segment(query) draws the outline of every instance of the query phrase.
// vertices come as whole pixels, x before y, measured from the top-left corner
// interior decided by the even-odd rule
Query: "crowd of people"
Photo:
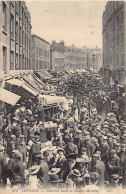
[[[120,188],[124,189],[126,186],[126,125],[125,108],[126,96],[124,92],[115,89],[109,88],[103,84],[102,79],[99,79],[94,75],[84,73],[75,75],[66,81],[56,84],[57,91],[61,96],[65,96],[69,103],[69,110],[63,110],[61,105],[56,109],[57,114],[47,112],[48,121],[49,120],[56,123],[57,127],[53,131],[53,135],[49,140],[44,126],[42,106],[37,98],[22,100],[11,109],[10,113],[6,113],[1,112],[0,121],[0,187],[4,188],[8,187],[13,188],[64,188],[82,188],[102,191],[103,188],[112,188],[110,189]],[[100,94],[101,89],[105,92]]]

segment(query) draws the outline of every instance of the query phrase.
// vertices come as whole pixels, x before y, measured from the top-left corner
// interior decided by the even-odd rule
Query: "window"
[[[38,56],[38,47],[36,47],[36,56]]]
[[[122,66],[124,66],[124,54],[122,54]]]
[[[11,57],[10,70],[14,70],[14,51],[11,51]]]
[[[16,42],[18,42],[18,22],[16,20]]]
[[[119,17],[117,15],[117,27],[118,29],[119,21]]]
[[[16,52],[16,56],[15,65],[15,70],[18,70],[19,68],[18,58],[18,54]]]
[[[23,46],[25,43],[25,32],[23,30]]]
[[[7,48],[3,46],[3,71],[7,72],[6,71],[7,63]]]
[[[36,70],[39,70],[38,65],[38,61],[36,61]]]
[[[117,47],[119,44],[119,36],[117,34]]]
[[[11,37],[14,38],[14,17],[12,13],[11,16]]]
[[[16,11],[18,12],[19,8],[19,3],[20,2],[16,1],[15,2]]]
[[[39,48],[39,57],[41,57],[41,48]]]
[[[124,42],[124,33],[122,33],[122,45]]]
[[[119,55],[117,55],[117,67],[119,64]]]
[[[20,43],[22,46],[22,29],[20,25]]]
[[[20,55],[19,66],[20,71],[22,68],[22,55]]]
[[[113,20],[113,33],[115,29],[115,20]]]
[[[4,31],[7,31],[7,10],[6,5],[3,1],[3,27]]]
[[[122,12],[122,25],[124,22],[124,12]]]

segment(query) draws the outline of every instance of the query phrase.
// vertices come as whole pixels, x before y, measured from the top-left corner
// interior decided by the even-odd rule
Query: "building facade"
[[[0,60],[0,67],[1,75],[4,74],[8,74],[16,70],[30,70],[32,69],[31,62],[31,17],[29,12],[26,6],[24,1],[1,1],[0,4]]]
[[[67,69],[81,69],[87,67],[87,53],[82,49],[80,48],[76,48],[73,44],[72,46],[67,46],[65,49],[65,51],[64,55],[65,53],[64,68]]]
[[[91,48],[83,47],[84,52],[86,53],[87,59],[87,68],[91,68],[94,72],[98,72],[103,65],[102,54],[102,49],[96,46],[95,48]]]
[[[40,37],[36,35],[32,35],[32,39],[31,37],[32,43],[32,64],[33,70],[45,70],[50,69],[50,43]]]
[[[125,79],[126,73],[126,2],[122,1],[109,1],[106,5],[105,10],[102,17],[102,26],[103,32],[102,30],[103,38],[103,61],[104,75],[108,84],[112,80],[113,83],[119,83],[123,84]]]
[[[65,56],[64,54],[65,50],[65,46],[64,41],[60,41],[60,43],[56,43],[56,41],[52,41],[51,47],[50,50],[50,58],[51,70],[55,70],[57,72],[63,71],[64,69],[64,62]]]
[[[76,69],[91,68],[95,70],[93,71],[98,71],[102,66],[102,51],[101,49],[97,47],[95,48],[86,48],[88,47],[78,48],[73,45],[71,46],[65,46],[65,45],[64,41],[60,41],[60,43],[56,43],[56,41],[53,41],[51,45],[50,58],[50,65],[52,70],[58,71],[62,71],[66,69]]]

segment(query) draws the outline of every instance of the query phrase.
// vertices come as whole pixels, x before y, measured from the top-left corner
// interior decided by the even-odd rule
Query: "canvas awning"
[[[37,73],[42,79],[47,80],[48,79],[47,76],[46,76],[41,72],[37,72]]]
[[[15,94],[1,87],[0,88],[0,100],[13,106],[14,106],[21,97],[21,96]]]
[[[9,79],[11,80],[7,80],[6,82],[8,85],[9,83],[12,87],[11,87],[11,91],[13,91],[15,93],[25,97],[28,96],[30,96],[32,93],[33,96],[37,96],[39,92],[38,92],[28,84],[22,80],[14,79]],[[14,86],[16,86],[16,89],[14,88],[13,87]],[[5,88],[6,86],[6,85],[5,83]]]
[[[35,88],[37,91],[39,89],[37,85],[37,84],[34,83],[29,77],[25,75],[24,77],[23,75],[23,80],[29,84],[30,86],[31,84],[31,87]]]
[[[54,96],[48,95],[41,95],[40,93],[39,98],[40,98],[44,100],[47,104],[61,103],[62,103],[67,101],[65,97]]]
[[[41,85],[45,85],[44,84],[35,74],[32,74],[33,78]]]

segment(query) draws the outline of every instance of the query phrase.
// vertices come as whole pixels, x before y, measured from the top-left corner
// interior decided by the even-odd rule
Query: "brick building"
[[[1,75],[8,74],[9,74],[15,71],[24,70],[30,70],[32,69],[31,62],[31,17],[29,12],[26,6],[24,1],[0,1],[0,60],[0,71]]]
[[[102,30],[103,38],[103,61],[104,75],[107,81],[109,84],[111,79],[113,83],[124,83],[124,81],[126,73],[126,2],[122,1],[109,1],[106,5],[105,10],[102,17],[103,31]]]
[[[32,43],[32,64],[33,70],[45,70],[50,69],[50,43],[40,37],[36,35],[32,35],[32,39],[31,37]]]

